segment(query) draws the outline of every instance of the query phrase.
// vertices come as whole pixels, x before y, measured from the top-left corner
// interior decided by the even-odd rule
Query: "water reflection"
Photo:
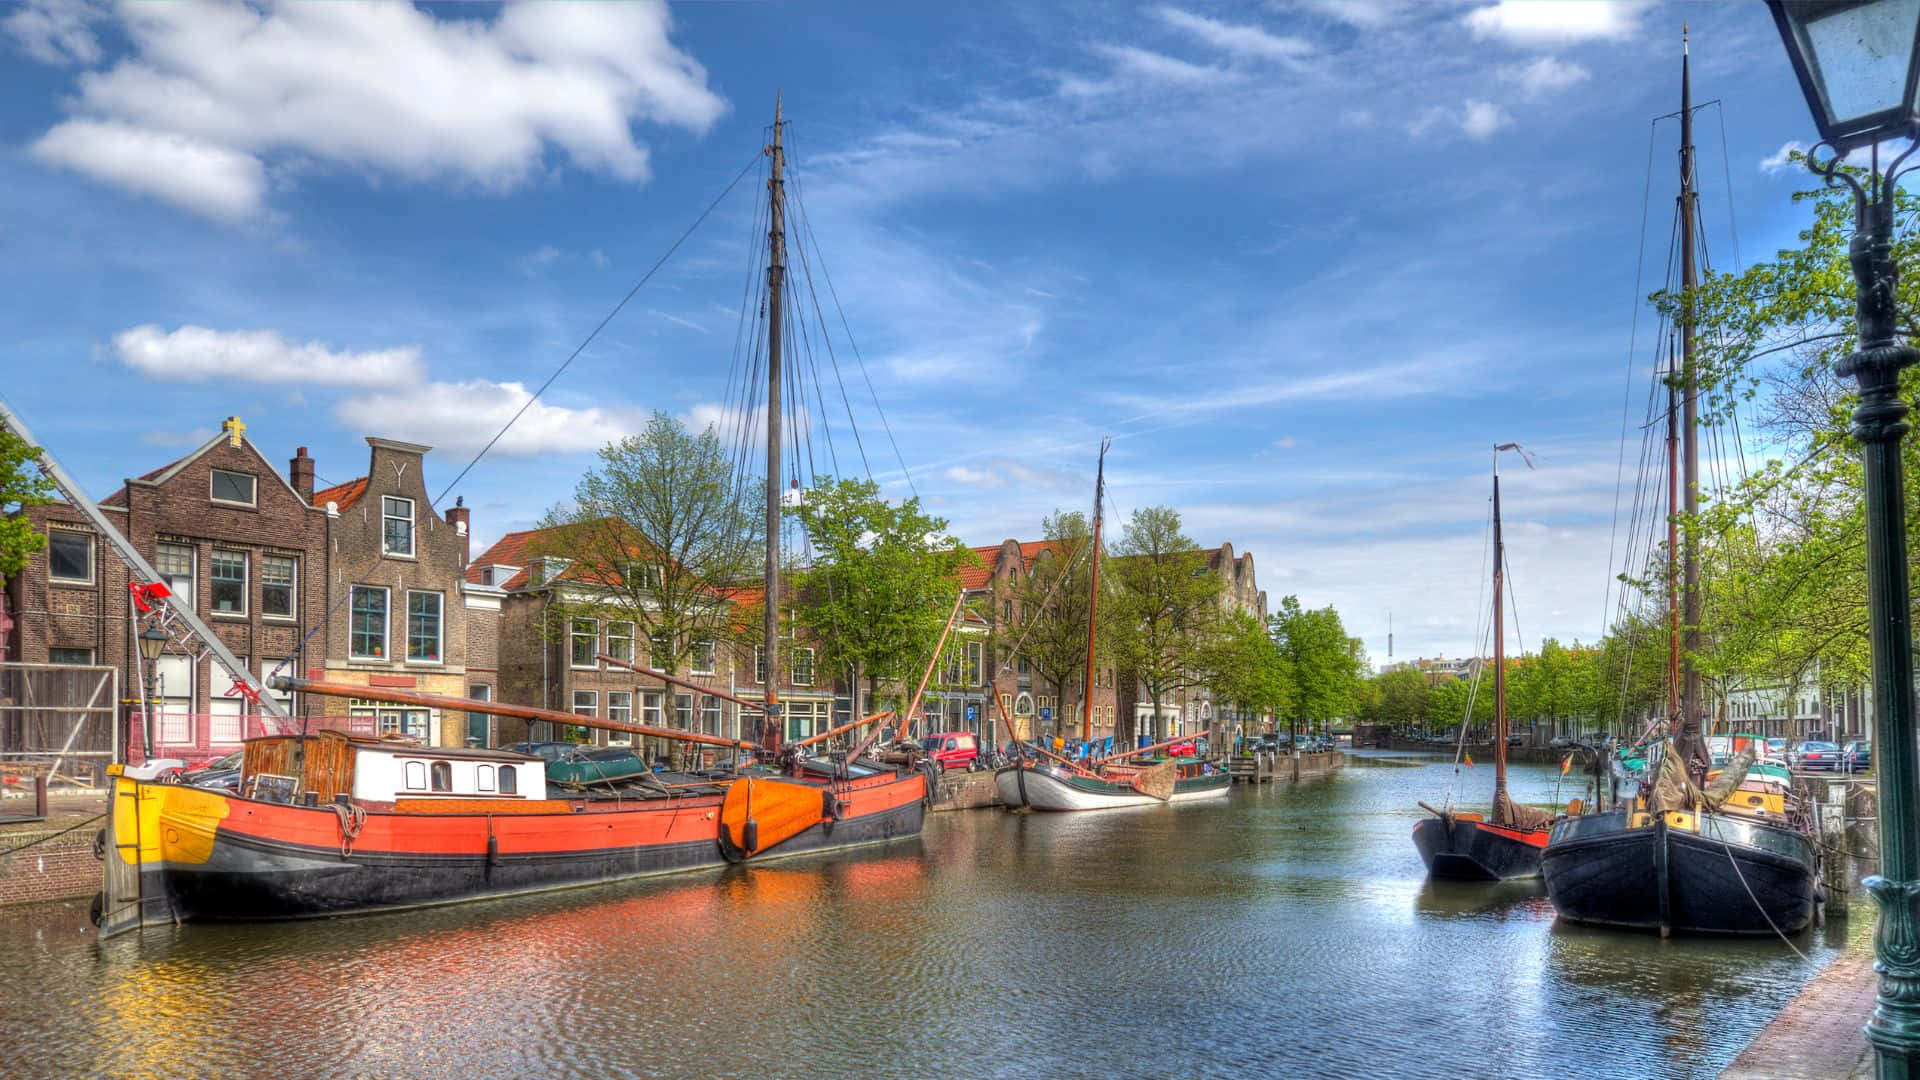
[[[0,1062],[32,1061],[45,1074],[355,1076],[824,1074],[913,1077],[954,1075],[1703,1076],[1715,1073],[1865,920],[1800,938],[1806,961],[1776,942],[1667,941],[1559,925],[1537,886],[1427,882],[1409,836],[1421,800],[1492,781],[1485,767],[1454,781],[1450,763],[1404,756],[1368,760],[1334,778],[1237,790],[1226,804],[1063,816],[980,813],[936,815],[921,841],[701,875],[386,916],[299,924],[179,927],[93,947],[80,905],[0,913]],[[1553,795],[1555,769],[1519,768],[1512,777],[1517,797],[1542,803]]]

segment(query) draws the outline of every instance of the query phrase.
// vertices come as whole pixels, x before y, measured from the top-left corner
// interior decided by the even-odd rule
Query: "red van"
[[[929,755],[945,769],[968,769],[980,754],[978,737],[970,732],[950,732],[931,735],[924,738],[921,743]]]

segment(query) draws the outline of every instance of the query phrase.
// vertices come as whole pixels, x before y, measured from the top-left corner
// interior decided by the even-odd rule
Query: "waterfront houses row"
[[[603,654],[651,667],[678,655],[675,675],[750,700],[764,695],[764,651],[758,645],[654,641],[634,620],[603,612],[581,614],[599,584],[551,552],[564,548],[542,529],[512,532],[471,558],[469,509],[461,503],[436,512],[424,481],[429,447],[370,436],[366,474],[316,490],[316,461],[301,447],[281,473],[231,417],[217,435],[184,457],[126,482],[100,504],[117,527],[253,672],[539,706],[593,717],[730,734],[743,730],[736,708],[715,695],[668,687],[598,659]],[[1079,735],[1090,693],[1092,737],[1111,737],[1129,715],[1136,731],[1177,736],[1240,720],[1201,690],[1179,692],[1155,706],[1124,673],[1104,663],[1089,691],[1078,674],[1053,684],[1020,652],[1018,582],[1055,556],[1051,543],[1010,540],[974,549],[979,561],[960,575],[970,602],[923,702],[921,731],[968,730],[999,742],[1011,736],[1001,716],[1005,702],[1035,734]],[[143,693],[125,566],[76,508],[57,502],[26,511],[49,543],[3,590],[12,630],[0,632],[0,659],[33,664],[96,665],[116,669],[130,720]],[[172,648],[153,666],[156,752],[196,760],[216,756],[261,728],[218,665]],[[306,701],[280,695],[292,714],[327,718],[351,731],[406,734],[439,746],[484,745],[547,737],[618,740],[607,732],[560,731],[480,714],[315,696]],[[785,736],[800,739],[852,718],[855,702],[848,680],[820,664],[816,647],[789,630],[780,644]],[[1207,570],[1223,577],[1221,604],[1266,616],[1251,557],[1225,544],[1206,552]],[[737,590],[726,601],[740,611],[763,602],[756,590]],[[129,721],[123,736],[137,755],[144,725]]]

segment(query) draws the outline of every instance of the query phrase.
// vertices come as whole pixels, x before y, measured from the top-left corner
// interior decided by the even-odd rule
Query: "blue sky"
[[[1805,217],[1788,196],[1807,182],[1776,159],[1812,127],[1763,4],[1184,2],[1164,4],[552,4],[518,7],[17,4],[0,12],[0,316],[11,329],[0,352],[5,395],[97,497],[201,441],[233,413],[276,461],[308,445],[326,481],[360,474],[368,434],[432,443],[428,482],[437,492],[759,149],[777,90],[784,95],[793,167],[849,323],[919,494],[971,544],[1035,537],[1048,510],[1087,506],[1098,437],[1112,433],[1112,514],[1159,502],[1179,508],[1194,539],[1251,551],[1268,593],[1336,606],[1381,662],[1391,609],[1399,658],[1473,649],[1490,444],[1520,441],[1538,467],[1503,466],[1521,645],[1601,631],[1629,336],[1637,307],[1644,363],[1650,319],[1633,294],[1651,130],[1654,135],[1646,293],[1660,280],[1676,182],[1675,126],[1681,22],[1692,22],[1696,101],[1725,100],[1699,118],[1700,173],[1714,263],[1725,269],[1789,243]],[[651,409],[703,419],[723,405],[753,210],[744,183],[460,486],[482,544],[566,498],[594,447],[640,424]],[[901,470],[875,451],[875,475],[903,495]]]

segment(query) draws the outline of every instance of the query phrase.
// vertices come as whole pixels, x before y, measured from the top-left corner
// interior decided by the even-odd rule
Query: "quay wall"
[[[102,877],[101,863],[92,852],[97,823],[62,833],[61,827],[0,830],[0,890],[0,906],[87,897],[100,890]]]

